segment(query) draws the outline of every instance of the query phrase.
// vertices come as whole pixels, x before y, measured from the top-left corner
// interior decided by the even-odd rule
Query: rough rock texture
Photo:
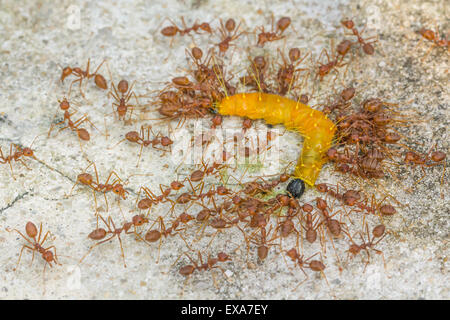
[[[338,23],[342,17],[353,17],[359,27],[367,23],[367,35],[379,35],[375,55],[369,57],[356,53],[344,81],[358,88],[358,100],[376,96],[399,103],[401,109],[418,113],[425,121],[402,129],[407,144],[425,152],[435,141],[445,153],[449,154],[448,53],[435,47],[426,60],[421,61],[429,47],[415,31],[423,26],[434,28],[435,22],[444,30],[448,30],[448,8],[443,1],[271,1],[263,3],[259,1],[82,1],[25,1],[3,0],[0,9],[0,145],[7,154],[11,143],[27,146],[37,137],[33,144],[40,162],[28,160],[29,171],[19,163],[14,164],[15,181],[7,165],[0,166],[0,298],[149,299],[189,298],[208,299],[325,299],[333,297],[341,299],[450,299],[448,267],[449,215],[448,173],[444,185],[444,199],[440,197],[441,167],[428,170],[425,178],[411,194],[403,190],[421,177],[420,169],[401,169],[399,177],[403,186],[392,180],[384,181],[384,187],[404,205],[395,216],[384,220],[392,232],[380,246],[386,261],[386,270],[379,255],[374,255],[365,271],[360,257],[344,263],[344,271],[338,272],[333,251],[327,251],[326,281],[313,274],[296,290],[292,291],[305,276],[272,250],[266,262],[258,264],[252,254],[246,263],[246,246],[233,235],[219,235],[211,250],[231,251],[241,244],[232,261],[224,266],[225,276],[217,269],[214,278],[208,273],[197,273],[186,281],[178,272],[181,262],[173,263],[186,249],[181,239],[169,239],[162,244],[159,264],[154,263],[158,255],[157,244],[150,247],[128,236],[122,237],[127,265],[124,269],[117,239],[94,249],[81,264],[77,264],[93,243],[86,237],[95,227],[93,195],[87,188],[78,186],[68,195],[78,174],[88,165],[73,131],[55,128],[48,139],[47,133],[58,107],[58,102],[68,90],[70,78],[62,85],[59,79],[62,66],[83,66],[91,58],[91,71],[106,58],[115,82],[122,78],[136,81],[136,91],[142,104],[148,103],[153,92],[162,88],[165,82],[186,68],[185,48],[195,44],[203,48],[220,41],[217,36],[175,37],[172,44],[159,33],[168,16],[178,23],[183,15],[189,25],[196,19],[212,22],[216,27],[218,18],[240,18],[248,31],[262,24],[269,27],[271,14],[277,18],[284,15],[292,17],[295,30],[287,30],[287,40],[267,45],[261,52],[274,57],[277,47],[298,47],[318,54],[332,39],[339,40],[344,34]],[[144,150],[140,167],[136,168],[138,149],[125,143],[111,149],[122,138],[124,133],[138,127],[113,120],[110,98],[90,81],[82,87],[87,99],[80,97],[77,83],[72,89],[78,117],[86,113],[97,129],[90,128],[91,141],[82,145],[87,157],[95,162],[102,182],[112,169],[126,181],[129,197],[118,206],[113,197],[109,197],[110,213],[118,223],[122,220],[121,210],[128,220],[141,184],[156,187],[160,183],[168,183],[176,178],[175,165],[155,150]],[[23,232],[26,221],[42,222],[45,231],[51,230],[49,245],[55,244],[62,265],[46,270],[43,280],[43,260],[37,254],[31,267],[31,254],[25,251],[18,271],[13,271],[24,240],[16,233],[7,232],[5,228],[16,228]],[[254,35],[241,37],[230,65],[233,70],[243,69],[248,42],[255,43]],[[287,162],[295,160],[301,145],[300,137],[289,133],[283,137]],[[320,182],[335,182],[343,180],[328,164],[320,175]],[[338,250],[345,261],[346,243],[337,241]],[[318,193],[309,188],[302,199],[314,199]],[[152,212],[155,217],[167,213],[166,207]],[[196,248],[205,247],[209,240],[206,236]],[[331,81],[322,88],[324,93],[331,91]],[[98,195],[98,205],[104,207],[104,198]],[[307,250],[311,254],[320,251],[318,247]],[[107,69],[103,66],[102,73],[109,80]],[[105,139],[105,125],[110,135]]]

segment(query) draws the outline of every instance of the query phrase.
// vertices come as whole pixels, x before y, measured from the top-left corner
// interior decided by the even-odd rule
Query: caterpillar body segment
[[[302,151],[295,169],[294,177],[301,179],[309,185],[313,186],[319,174],[322,167],[326,160],[325,153],[331,146],[336,127],[332,121],[328,119],[326,115],[321,112],[301,103],[288,98],[272,94],[256,92],[254,93],[242,93],[227,97],[217,104],[217,111],[223,115],[232,115],[251,118],[249,119],[263,119],[269,124],[273,125],[282,124],[289,130],[296,131],[305,138]]]

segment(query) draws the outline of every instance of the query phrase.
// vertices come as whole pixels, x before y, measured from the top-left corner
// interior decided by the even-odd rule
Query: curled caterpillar
[[[323,113],[299,102],[278,95],[257,92],[253,93],[242,93],[225,97],[221,102],[217,104],[217,111],[223,115],[233,115],[255,119],[263,119],[269,124],[273,125],[282,124],[289,130],[296,131],[305,138],[302,151],[295,169],[294,177],[301,179],[308,184],[313,186],[319,174],[322,167],[326,160],[325,153],[330,148],[336,128],[335,124]]]

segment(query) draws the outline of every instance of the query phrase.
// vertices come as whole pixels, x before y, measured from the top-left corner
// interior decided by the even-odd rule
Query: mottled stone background
[[[182,240],[170,239],[162,244],[160,262],[156,265],[157,250],[134,240],[132,236],[123,237],[128,268],[123,267],[117,240],[97,248],[78,266],[78,262],[92,244],[86,236],[95,226],[93,194],[80,187],[67,197],[77,175],[89,164],[82,155],[76,137],[68,130],[46,137],[60,100],[67,90],[68,82],[63,85],[59,82],[61,66],[84,66],[89,57],[94,67],[107,58],[114,81],[124,78],[137,81],[135,89],[143,104],[150,102],[152,94],[163,87],[164,83],[187,68],[185,48],[195,45],[206,48],[219,41],[217,36],[176,37],[169,48],[170,40],[161,36],[160,31],[167,16],[178,22],[183,15],[190,24],[196,19],[218,25],[218,18],[242,20],[246,31],[263,24],[269,26],[272,13],[276,18],[286,15],[292,17],[294,30],[289,28],[286,40],[267,45],[263,50],[250,49],[252,54],[261,52],[269,57],[276,57],[276,48],[297,46],[316,55],[334,39],[338,41],[344,36],[338,22],[344,17],[353,17],[359,26],[367,24],[367,35],[379,35],[375,56],[355,55],[344,82],[357,88],[357,101],[376,96],[399,104],[402,111],[418,115],[425,121],[401,129],[406,138],[403,142],[424,152],[435,142],[449,154],[448,53],[434,48],[427,60],[421,61],[428,48],[416,31],[423,26],[431,28],[438,24],[442,30],[448,30],[449,5],[444,1],[283,1],[279,0],[263,1],[32,1],[0,0],[0,146],[8,153],[10,142],[26,146],[39,134],[33,145],[41,162],[28,161],[30,172],[19,164],[14,167],[17,180],[13,180],[7,165],[0,166],[0,298],[149,299],[180,298],[184,286],[184,298],[213,299],[325,299],[334,296],[340,299],[449,299],[448,253],[449,216],[448,173],[442,200],[439,180],[443,167],[428,170],[425,178],[411,194],[403,189],[421,177],[420,169],[398,169],[402,186],[392,180],[383,181],[383,186],[405,205],[396,215],[384,221],[392,232],[380,246],[386,258],[386,271],[379,256],[374,257],[364,273],[360,258],[350,261],[340,273],[329,250],[326,273],[330,287],[318,276],[313,275],[295,291],[291,291],[304,276],[299,269],[289,269],[282,257],[272,251],[265,263],[247,263],[245,245],[233,255],[233,261],[224,266],[227,276],[215,272],[216,286],[209,273],[196,274],[186,283],[177,271],[181,264],[171,265],[185,249]],[[140,184],[155,186],[175,180],[175,166],[154,149],[145,151],[139,169],[135,167],[138,148],[125,144],[109,150],[126,133],[139,125],[118,123],[111,114],[111,100],[91,83],[84,87],[87,99],[74,95],[73,100],[81,114],[86,113],[99,130],[91,129],[91,141],[83,146],[88,158],[96,162],[102,181],[112,169],[126,180],[130,197],[120,204],[129,219]],[[26,221],[43,222],[44,228],[52,231],[51,241],[58,249],[62,265],[45,272],[45,295],[42,274],[44,263],[38,255],[30,268],[31,254],[25,252],[18,270],[13,272],[23,240],[15,233],[7,233],[6,228],[24,229]],[[253,34],[241,38],[229,64],[232,71],[242,70],[246,63],[246,48],[255,42]],[[291,132],[283,136],[285,162],[295,160],[301,147],[301,139]],[[234,250],[239,234],[234,231],[227,235],[220,235],[211,250]],[[328,164],[320,175],[320,182],[344,181]],[[111,214],[117,221],[121,221],[120,209],[110,196]],[[324,95],[311,103],[320,103],[332,87],[325,83],[321,89]],[[310,200],[318,196],[314,190],[307,190],[303,199]],[[343,253],[347,245],[344,241],[337,241],[338,251]],[[153,215],[163,214],[168,208],[154,209]],[[204,246],[209,241],[206,237],[196,248]],[[104,137],[105,124],[110,135]]]

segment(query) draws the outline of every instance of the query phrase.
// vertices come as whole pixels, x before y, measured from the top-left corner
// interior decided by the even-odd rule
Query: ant
[[[250,57],[247,59],[251,61],[251,65],[248,69],[248,75],[240,78],[241,83],[245,86],[249,86],[252,87],[259,92],[270,93],[270,88],[268,84],[267,84],[265,80],[269,65],[264,57],[265,56],[257,56],[252,59]],[[243,125],[244,129],[249,129],[251,125],[251,119],[245,119],[250,122],[250,126]]]
[[[436,31],[431,31],[433,30],[423,28],[418,31],[419,34],[425,39],[431,42],[432,42],[432,44],[422,60],[423,61],[426,59],[431,51],[435,46],[445,48],[448,52],[449,43],[448,38],[448,34],[445,38],[441,38],[439,33],[438,26],[436,26]]]
[[[366,251],[368,258],[365,266],[364,271],[370,262],[370,254],[368,249],[371,249],[382,256],[384,267],[386,270],[386,265],[384,255],[382,251],[374,248],[386,236],[385,227],[383,224],[377,226],[373,228],[372,233],[372,239],[370,236],[368,225],[367,223],[365,224],[367,237],[367,243],[360,231],[359,234],[362,242],[360,245],[356,244],[348,232],[344,231],[347,235],[352,243],[347,251],[349,255],[355,256],[362,250]]]
[[[284,95],[290,92],[295,86],[296,78],[295,73],[300,71],[309,70],[304,68],[300,68],[296,69],[299,64],[300,64],[308,57],[309,53],[305,54],[302,58],[301,51],[297,48],[290,48],[288,55],[290,63],[288,63],[283,53],[279,50],[278,50],[280,54],[283,61],[283,65],[280,65],[277,75],[277,80],[279,87],[278,92],[280,95]]]
[[[155,242],[159,240],[158,253],[158,257],[156,263],[159,263],[160,254],[160,250],[162,242],[162,237],[166,238],[170,235],[174,236],[178,234],[185,242],[188,247],[188,245],[184,239],[179,232],[186,229],[177,229],[180,223],[186,224],[195,218],[186,213],[183,213],[179,216],[172,222],[170,227],[166,229],[163,219],[161,216],[157,218],[157,220],[152,224],[147,232],[144,237],[146,242]],[[159,230],[151,228],[159,221]]]
[[[236,27],[236,23],[234,19],[231,18],[226,21],[224,26],[222,19],[220,19],[220,25],[219,31],[221,35],[221,42],[217,44],[219,48],[220,53],[223,54],[229,49],[230,43],[230,42],[235,40],[239,38],[244,32],[238,33],[241,23],[239,23]]]
[[[321,225],[320,219],[317,219],[315,223],[314,224],[315,216],[314,218],[311,212],[313,211],[313,206],[309,204],[305,204],[302,206],[302,210],[306,213],[306,217],[305,226],[302,226],[306,232],[306,240],[311,244],[315,242],[317,238],[317,233],[316,229]]]
[[[344,56],[339,57],[339,55],[334,52],[334,48],[332,45],[331,52],[331,60],[326,49],[324,48],[321,52],[318,59],[319,64],[317,69],[316,80],[318,76],[320,79],[320,81],[333,70],[336,72],[336,77],[337,79],[338,70],[336,69],[344,66],[348,64],[348,62],[344,63],[343,62]],[[327,63],[324,64],[320,62],[321,59],[323,54],[325,54],[327,59]]]
[[[6,230],[9,232],[15,231],[27,241],[31,246],[23,245],[19,255],[19,258],[16,267],[15,266],[14,271],[16,270],[20,262],[22,254],[24,249],[28,249],[32,251],[32,264],[34,260],[34,253],[36,252],[40,253],[43,259],[45,260],[44,271],[47,264],[52,268],[52,262],[56,264],[61,265],[58,261],[56,251],[56,247],[52,246],[45,248],[43,246],[48,236],[51,234],[49,230],[46,232],[41,241],[42,231],[42,222],[40,225],[38,234],[37,228],[35,224],[31,222],[27,222],[25,228],[26,233],[28,238],[18,230],[16,229],[11,230],[7,228]],[[35,239],[37,235],[37,240]],[[50,250],[53,249],[53,252]]]
[[[167,147],[173,144],[173,142],[168,136],[164,136],[160,133],[155,135],[150,125],[147,129],[147,139],[145,139],[145,127],[141,125],[140,134],[136,131],[131,131],[125,134],[125,138],[117,143],[116,146],[122,142],[126,140],[132,143],[136,143],[141,145],[138,160],[136,167],[138,167],[142,153],[143,148],[152,145],[153,148],[163,151],[164,153],[168,151],[157,147],[159,144],[164,147]],[[154,138],[150,140],[150,130]]]
[[[77,111],[70,113],[69,111],[70,105],[66,98],[61,101],[57,100],[60,102],[60,109],[64,111],[63,120],[57,123],[51,125],[47,135],[49,137],[54,127],[61,124],[65,124],[67,120],[67,125],[59,130],[58,133],[68,128],[72,130],[72,131],[76,133],[79,141],[81,150],[82,148],[81,140],[86,141],[90,141],[90,135],[88,131],[84,128],[79,128],[81,124],[87,121],[95,128],[98,130],[94,124],[90,121],[86,114],[85,114],[80,118],[74,121],[73,122],[72,117]]]
[[[263,26],[260,27],[261,31],[258,35],[258,39],[257,44],[258,47],[263,47],[266,42],[270,42],[279,40],[284,38],[283,32],[288,28],[291,23],[291,19],[288,17],[284,17],[280,18],[277,22],[276,29],[275,31],[273,23],[274,22],[273,17],[272,15],[272,18],[271,31],[266,33]]]
[[[117,90],[113,82],[112,87],[114,92],[110,90],[108,94],[111,94],[117,103],[113,102],[111,106],[114,114],[115,115],[117,111],[119,121],[122,118],[125,122],[125,117],[128,109],[131,109],[130,116],[129,120],[130,120],[135,106],[128,103],[133,95],[138,105],[138,100],[136,95],[132,89],[135,83],[135,80],[129,88],[128,80],[122,80],[117,84]],[[116,110],[114,110],[114,106],[117,106]]]
[[[414,185],[418,184],[422,180],[424,179],[426,175],[425,171],[425,167],[433,167],[439,165],[444,164],[444,160],[446,159],[446,154],[440,150],[432,151],[434,147],[432,147],[428,153],[424,157],[417,152],[411,151],[406,152],[404,160],[405,164],[412,164],[414,167],[419,166],[422,168],[423,174],[422,178],[415,182]],[[444,167],[441,179],[441,187],[444,180],[445,169],[445,165]],[[443,197],[443,193],[441,193],[441,197]],[[413,188],[411,186],[410,190]],[[431,163],[427,162],[431,161]]]
[[[70,192],[69,195],[71,194],[77,184],[80,183],[89,187],[92,189],[94,197],[96,212],[98,209],[97,201],[96,197],[95,192],[102,192],[104,196],[106,205],[106,209],[108,212],[108,202],[106,196],[106,192],[112,191],[122,199],[126,199],[126,194],[129,192],[125,190],[123,186],[122,181],[115,171],[111,171],[104,185],[99,183],[99,178],[96,166],[94,162],[91,162],[88,167],[85,168],[82,173],[77,176],[77,179]],[[96,181],[94,181],[92,175],[85,172],[92,164],[94,167],[96,177]],[[112,183],[108,183],[113,176],[116,178]]]
[[[102,220],[108,229],[107,231],[103,228],[98,228],[91,232],[88,236],[91,240],[96,240],[94,241],[103,240],[93,245],[88,251],[82,258],[80,261],[80,264],[88,254],[97,246],[104,243],[109,241],[115,237],[118,238],[121,250],[121,253],[125,269],[127,267],[125,262],[124,249],[123,251],[122,241],[120,236],[123,231],[126,234],[134,234],[140,238],[139,234],[136,231],[136,227],[141,226],[146,223],[148,223],[148,219],[142,215],[137,215],[133,216],[132,221],[123,223],[122,227],[116,228],[113,220],[110,216],[106,221],[101,215],[99,215]],[[134,231],[129,231],[132,226],[134,226]],[[104,239],[108,234],[112,236],[108,237],[110,238]]]
[[[107,83],[105,79],[102,75],[97,73],[100,68],[106,60],[103,61],[97,68],[94,73],[90,74],[89,71],[90,63],[90,59],[88,59],[87,65],[85,71],[78,67],[73,68],[69,66],[63,68],[61,76],[61,82],[63,82],[66,77],[72,74],[78,78],[72,81],[69,88],[69,97],[71,91],[72,85],[77,82],[79,82],[79,86],[81,95],[86,98],[84,94],[81,89],[81,86],[83,79],[89,79],[93,77],[96,85],[98,87],[105,90],[107,89]]]
[[[265,260],[269,252],[269,246],[273,246],[275,244],[269,244],[279,237],[275,234],[270,240],[266,238],[270,235],[270,234],[272,230],[272,226],[271,224],[268,232],[267,232],[265,227],[261,227],[259,228],[260,234],[258,238],[259,239],[255,239],[256,233],[259,231],[257,230],[251,235],[247,238],[246,234],[238,227],[243,233],[244,235],[245,240],[247,243],[247,247],[249,247],[250,243],[253,243],[257,245],[257,255],[260,261],[261,261]]]
[[[192,265],[187,265],[180,268],[179,273],[184,276],[188,276],[192,274],[195,270],[200,271],[213,270],[211,269],[217,268],[222,270],[223,273],[223,271],[220,267],[215,265],[219,262],[224,262],[229,261],[232,259],[226,253],[222,252],[218,253],[217,258],[211,258],[209,255],[207,262],[203,263],[201,254],[198,251],[198,256],[200,263],[201,264],[199,264],[192,259],[187,253],[184,253],[189,259],[192,263]]]
[[[209,254],[207,260],[204,264],[200,251],[198,251],[198,261],[193,260],[185,251],[183,255],[186,255],[192,264],[187,265],[183,266],[179,269],[179,273],[184,276],[187,277],[185,285],[186,287],[187,282],[191,276],[195,271],[205,271],[215,269],[219,269],[225,277],[225,272],[221,267],[216,264],[219,262],[223,262],[230,261],[231,259],[228,254],[223,252],[219,252],[215,258],[211,258]],[[212,274],[214,285],[217,287],[215,279],[213,274]],[[175,261],[174,265],[182,255]],[[184,292],[184,286],[183,289]]]
[[[358,31],[354,24],[353,20],[352,20],[345,19],[341,21],[342,25],[347,29],[352,31],[352,35],[353,35],[358,38],[357,39],[357,43],[359,43],[365,54],[369,55],[373,55],[375,50],[372,44],[378,41],[378,40],[368,42],[368,40],[370,40],[376,38],[376,36],[371,37],[364,39],[360,36],[364,33],[365,29],[365,26],[360,33],[359,31]],[[348,42],[342,45],[347,48],[348,44]]]
[[[25,157],[29,157],[39,161],[36,157],[35,158],[34,152],[31,148],[31,144],[30,147],[22,148],[15,144],[11,143],[10,146],[10,151],[9,156],[5,157],[0,146],[0,164],[4,164],[8,163],[10,167],[11,173],[12,176],[15,181],[16,179],[14,175],[12,165],[12,161],[19,162],[23,165],[29,170],[31,170],[26,164],[22,158]],[[14,153],[13,150],[13,146],[14,148]]]
[[[304,269],[304,268],[308,268],[315,272],[319,272],[324,276],[327,283],[328,284],[327,278],[326,277],[323,271],[326,267],[321,260],[314,260],[308,261],[315,256],[321,252],[318,252],[306,259],[304,259],[304,254],[300,255],[296,249],[292,248],[286,252],[286,254],[301,270],[304,274],[306,278],[295,287],[292,291],[294,291],[303,283],[309,278]]]
[[[351,87],[347,87],[341,91],[341,94],[336,98],[334,102],[328,102],[331,100],[328,100],[327,104],[324,105],[322,112],[329,114],[333,112],[334,111],[342,111],[350,107],[351,106],[351,102],[350,101],[354,96],[356,91],[355,88]]]
[[[195,22],[192,27],[188,28],[185,22],[184,17],[181,17],[182,24],[184,29],[179,28],[171,19],[167,19],[172,23],[172,26],[168,26],[162,29],[161,32],[162,35],[168,37],[172,37],[176,35],[178,33],[182,36],[187,35],[185,34],[190,34],[191,30],[198,34],[199,29],[204,31],[207,33],[212,34],[212,30],[209,23],[205,22],[199,24]]]
[[[197,68],[193,72],[194,78],[200,83],[213,80],[215,82],[216,77],[213,71],[209,66],[214,54],[214,50],[212,49],[209,50],[207,55],[202,62],[203,52],[199,47],[193,47],[190,51],[186,49],[187,54],[193,62]],[[166,98],[165,96],[160,98]],[[169,99],[173,101],[175,99]],[[166,95],[167,96],[167,92]]]

